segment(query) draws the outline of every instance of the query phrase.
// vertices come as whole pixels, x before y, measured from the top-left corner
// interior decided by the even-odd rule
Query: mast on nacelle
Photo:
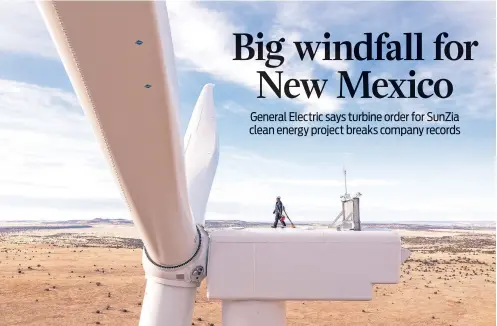
[[[330,226],[334,226],[338,221],[341,217],[341,223],[337,227],[338,230],[349,230],[360,231],[361,229],[360,217],[359,202],[359,198],[362,194],[359,192],[352,198],[348,192],[347,181],[347,172],[345,167],[343,168],[344,182],[345,194],[340,197],[342,202],[342,210]]]
[[[343,171],[344,175],[344,181],[345,191],[345,195],[347,195],[348,194],[347,189],[347,181],[346,170],[344,167]]]
[[[344,178],[344,182],[345,194],[339,198],[343,199],[341,200],[344,201],[345,201],[351,198],[349,192],[348,194],[347,181],[347,172],[345,166],[343,169]]]

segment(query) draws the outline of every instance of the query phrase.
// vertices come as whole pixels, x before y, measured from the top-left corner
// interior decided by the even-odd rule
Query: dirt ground
[[[0,326],[85,325],[137,325],[139,317],[145,282],[141,261],[140,242],[132,239],[67,233],[60,230],[50,235],[20,234],[0,234]],[[429,236],[424,232],[409,231],[403,235],[404,246],[413,250],[411,257],[402,267],[401,284],[375,286],[375,296],[370,302],[287,302],[288,325],[294,326],[369,325],[434,325],[486,326],[495,325],[496,312],[495,263],[495,233],[458,232],[450,233],[437,231]],[[205,281],[198,292],[192,325],[221,325],[221,303],[206,300]]]

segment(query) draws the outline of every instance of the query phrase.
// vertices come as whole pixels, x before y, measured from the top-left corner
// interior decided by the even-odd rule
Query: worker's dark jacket
[[[277,201],[275,207],[274,212],[273,210],[273,214],[278,214],[276,215],[281,216],[283,212],[283,205],[281,201]]]

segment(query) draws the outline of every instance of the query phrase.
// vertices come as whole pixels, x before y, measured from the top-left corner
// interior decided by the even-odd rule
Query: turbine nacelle
[[[328,229],[305,230],[291,229],[278,231],[263,229],[244,229],[214,231],[210,234],[209,265],[207,282],[209,299],[232,300],[254,300],[299,301],[304,300],[353,301],[372,300],[372,285],[377,284],[394,284],[399,282],[400,266],[403,261],[400,236],[394,232],[384,231],[340,232]]]

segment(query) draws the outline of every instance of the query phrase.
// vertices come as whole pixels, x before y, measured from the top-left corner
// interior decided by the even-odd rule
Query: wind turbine
[[[286,324],[285,300],[371,300],[373,283],[398,283],[401,263],[407,259],[406,251],[401,250],[400,236],[392,232],[335,232],[327,230],[271,229],[220,230],[208,234],[204,229],[205,210],[217,166],[219,152],[212,85],[205,85],[196,105],[183,143],[179,134],[177,111],[179,106],[173,47],[165,2],[149,2],[39,1],[38,5],[70,80],[125,198],[144,244],[142,260],[147,282],[140,320],[141,326],[190,326],[195,301],[196,289],[207,275],[208,298],[223,300],[223,325],[228,326],[263,325],[281,326]]]

